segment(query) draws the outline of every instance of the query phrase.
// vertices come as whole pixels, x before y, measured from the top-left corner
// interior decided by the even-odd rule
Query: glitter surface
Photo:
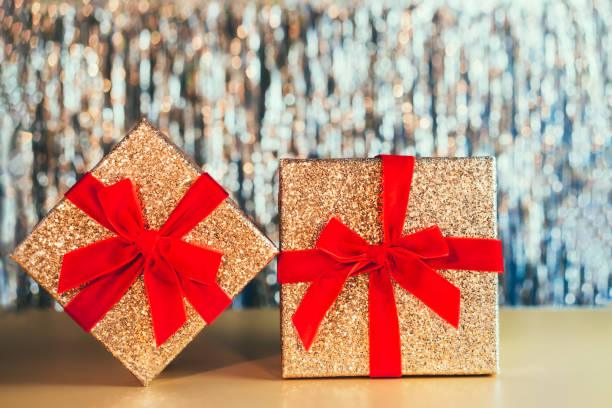
[[[201,170],[170,141],[143,119],[91,172],[106,185],[128,177],[139,187],[144,216],[149,228],[159,229]],[[185,300],[188,321],[160,347],[156,347],[142,275],[92,330],[92,334],[144,384],[148,384],[204,327],[206,323]],[[13,258],[64,307],[77,293],[78,289],[61,294],[56,293],[63,254],[113,235],[68,201],[63,199],[36,227],[30,236],[14,250]],[[276,248],[248,219],[231,199],[227,198],[212,213],[185,236],[185,240],[207,246],[223,252],[223,259],[217,280],[222,289],[232,298],[276,255]]]
[[[459,329],[454,329],[395,283],[395,294],[399,317],[402,345],[402,372],[406,375],[492,374],[498,372],[497,277],[496,273],[445,270],[439,272],[461,290],[461,310]],[[328,160],[280,160],[280,238],[281,250],[311,249],[322,228],[333,214],[371,243],[380,242],[382,235],[376,200],[380,190],[381,164],[379,159],[334,159]],[[493,158],[478,157],[458,159],[417,158],[404,231],[408,233],[436,223],[446,236],[496,238],[496,204],[495,167]],[[307,288],[309,283],[287,284],[281,288],[282,372],[284,377],[366,376],[369,372],[368,306],[368,276],[359,275],[350,278],[322,323],[310,351],[304,350],[294,328],[291,319]]]

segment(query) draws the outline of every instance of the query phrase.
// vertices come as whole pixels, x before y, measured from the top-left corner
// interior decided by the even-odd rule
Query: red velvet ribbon
[[[299,336],[306,350],[310,348],[323,318],[337,298],[348,278],[358,274],[369,273],[369,315],[370,377],[401,377],[401,349],[399,325],[393,287],[393,281],[412,294],[443,319],[456,328],[459,322],[460,302],[460,290],[435,271],[435,269],[454,269],[497,272],[503,272],[503,260],[500,240],[493,239],[444,237],[436,225],[412,234],[402,235],[414,167],[414,157],[383,155],[382,168],[381,216],[384,234],[382,243],[375,245],[370,244],[336,218],[332,218],[323,229],[316,243],[316,249],[288,251],[281,252],[278,261],[278,279],[280,284],[306,282],[311,282],[292,319]]]
[[[90,331],[124,294],[142,272],[144,276],[144,282],[151,313],[156,345],[160,346],[186,322],[184,302],[185,297],[209,325],[231,302],[231,298],[216,284],[216,277],[221,261],[222,253],[185,242],[181,238],[204,219],[227,197],[227,193],[207,174],[201,174],[193,183],[159,230],[146,229],[136,190],[131,181],[127,178],[107,187],[88,172],[66,195],[69,200],[101,225],[116,235],[67,253],[63,256],[58,288],[58,294],[85,285],[65,307],[65,311],[86,331]]]

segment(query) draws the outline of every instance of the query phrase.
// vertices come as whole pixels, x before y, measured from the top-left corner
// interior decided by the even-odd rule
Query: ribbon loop
[[[102,188],[98,192],[98,198],[107,220],[113,226],[113,230],[119,235],[129,240],[135,240],[144,228],[144,222],[141,211],[136,188],[132,183],[130,179],[123,179],[116,183]]]
[[[449,251],[447,243],[438,226],[436,225],[430,227],[401,237],[393,242],[393,246],[397,248],[401,248],[409,251],[415,254],[420,258],[426,259],[439,258],[445,257],[449,255]]]
[[[92,244],[72,251],[64,255],[62,262],[57,290],[58,294],[74,289],[95,279],[125,267],[133,261],[138,255],[138,251],[129,243],[120,237],[111,237],[111,238],[99,241]],[[111,257],[104,255],[113,253]]]
[[[207,173],[203,173],[192,184],[170,215],[160,230],[160,233],[165,236],[169,236],[182,237],[190,231],[204,219],[228,197],[228,193]]]
[[[221,253],[186,243],[180,239],[206,217],[227,197],[227,193],[207,174],[200,175],[192,184],[160,230],[146,229],[136,191],[130,179],[124,179],[107,187],[88,173],[65,195],[70,201],[117,236],[66,253],[63,258],[58,287],[58,293],[86,285],[64,308],[84,330],[89,331],[124,294],[138,277],[143,273],[157,347],[161,345],[185,323],[186,315],[183,298],[187,299],[209,325],[232,301],[216,282],[216,277],[221,261]]]
[[[334,258],[339,262],[348,263],[364,260],[364,252],[369,246],[368,242],[348,227],[341,222],[338,218],[332,217],[323,229],[316,242],[316,247]]]

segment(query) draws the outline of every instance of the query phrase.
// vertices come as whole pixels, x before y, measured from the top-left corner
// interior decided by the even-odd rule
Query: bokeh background
[[[0,308],[53,307],[53,300],[7,256],[75,181],[89,169],[144,115],[151,120],[228,189],[233,197],[273,240],[278,240],[277,173],[279,157],[362,157],[385,153],[437,156],[493,155],[497,158],[499,234],[504,243],[506,273],[500,276],[502,305],[603,305],[612,300],[612,141],[612,3],[607,0],[429,1],[409,2],[379,0],[359,2],[299,1],[146,1],[46,1],[0,0]],[[234,307],[274,305],[279,301],[274,265],[269,266],[235,301]]]

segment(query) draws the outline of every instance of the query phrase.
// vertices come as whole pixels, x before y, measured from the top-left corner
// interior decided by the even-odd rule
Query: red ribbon
[[[411,293],[442,318],[457,329],[459,321],[460,301],[460,290],[435,271],[435,269],[455,269],[496,272],[503,273],[503,260],[500,240],[491,239],[444,237],[436,225],[412,234],[402,235],[414,167],[414,157],[384,155],[382,159],[382,208],[383,240],[381,244],[372,245],[337,219],[333,217],[323,229],[316,243],[316,249],[288,251],[281,252],[278,261],[278,283],[311,282],[292,320],[306,350],[310,348],[323,318],[337,298],[348,278],[358,274],[369,273],[369,317],[370,377],[401,377],[401,349],[399,325],[392,280]]]
[[[58,289],[60,293],[85,285],[65,307],[65,311],[86,331],[90,331],[123,295],[142,272],[151,313],[156,345],[160,346],[186,322],[184,297],[209,325],[231,302],[231,298],[216,284],[216,277],[221,261],[222,253],[187,243],[181,239],[207,216],[227,197],[227,193],[207,174],[202,174],[196,179],[160,229],[156,230],[146,229],[136,191],[130,179],[124,179],[112,185],[106,186],[88,172],[66,195],[70,201],[116,236],[77,249],[65,254],[62,261]]]

